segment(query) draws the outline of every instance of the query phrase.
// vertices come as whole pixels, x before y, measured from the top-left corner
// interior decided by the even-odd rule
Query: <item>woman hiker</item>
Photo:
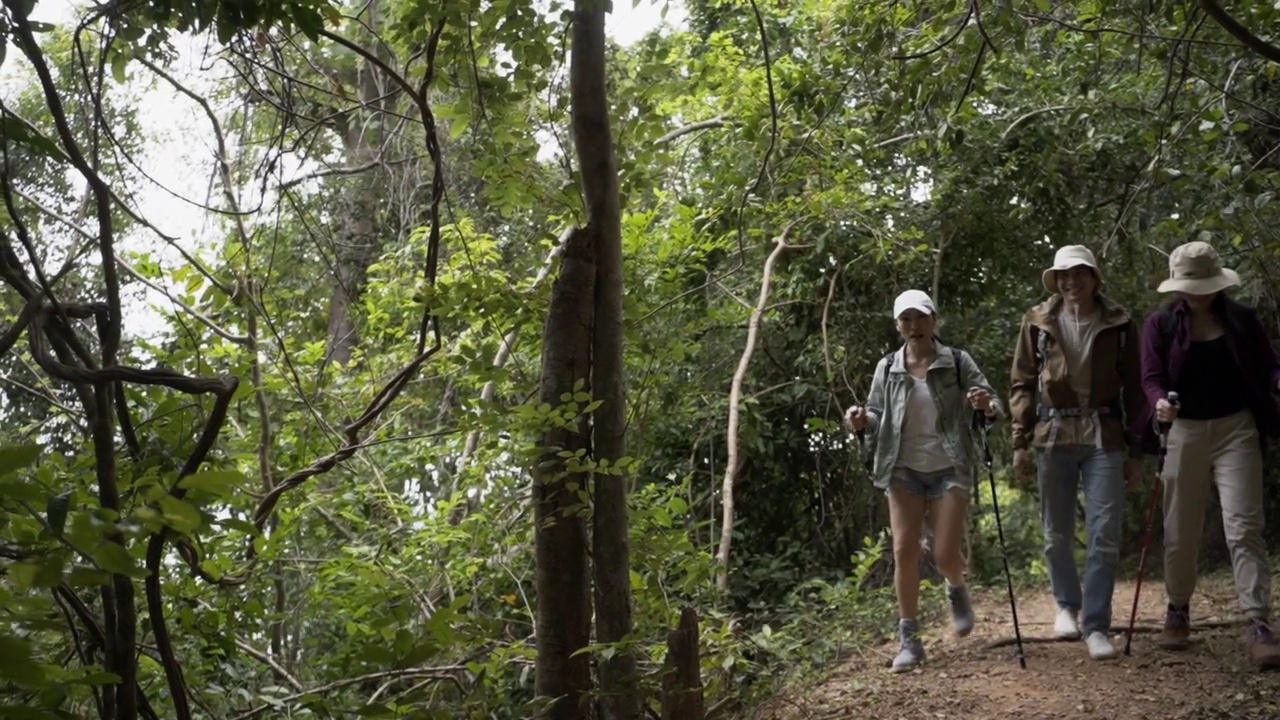
[[[1029,449],[1035,447],[1046,557],[1052,590],[1059,609],[1054,626],[1055,635],[1066,640],[1084,636],[1090,657],[1101,661],[1118,655],[1108,635],[1112,618],[1112,600],[1118,563],[1125,486],[1139,483],[1142,476],[1142,437],[1125,431],[1146,406],[1141,384],[1141,358],[1136,328],[1126,310],[1102,294],[1102,277],[1092,253],[1082,245],[1069,245],[1057,250],[1053,265],[1042,273],[1042,283],[1051,296],[1025,314],[1013,360],[1010,397],[1015,477],[1028,481],[1033,473]],[[1083,485],[1087,547],[1083,588],[1075,559],[1077,495]]]
[[[969,353],[947,347],[935,337],[938,322],[932,300],[925,292],[910,289],[896,297],[893,313],[903,346],[878,362],[866,406],[849,408],[844,419],[853,432],[868,431],[874,439],[873,485],[887,494],[894,548],[895,586],[900,613],[900,651],[891,665],[897,673],[921,664],[925,657],[917,616],[920,586],[919,563],[926,512],[933,518],[935,563],[946,580],[946,592],[956,633],[962,637],[972,631],[975,617],[965,582],[961,546],[979,451],[970,432],[974,409],[983,412],[991,422],[1005,415],[988,381]]]
[[[1202,241],[1179,245],[1169,256],[1169,276],[1157,290],[1174,295],[1170,304],[1146,318],[1142,356],[1143,386],[1151,409],[1134,429],[1153,434],[1152,413],[1159,422],[1171,423],[1163,476],[1164,574],[1168,605],[1164,629],[1155,642],[1168,649],[1185,649],[1189,640],[1189,603],[1197,581],[1197,560],[1211,483],[1217,486],[1240,607],[1250,622],[1248,655],[1255,665],[1271,668],[1280,666],[1280,646],[1269,625],[1271,575],[1264,539],[1262,434],[1273,438],[1280,434],[1280,413],[1271,393],[1280,387],[1280,364],[1255,310],[1229,297],[1225,290],[1240,283],[1237,272],[1223,267],[1217,251]],[[1173,407],[1167,398],[1171,390],[1179,394],[1179,404]]]

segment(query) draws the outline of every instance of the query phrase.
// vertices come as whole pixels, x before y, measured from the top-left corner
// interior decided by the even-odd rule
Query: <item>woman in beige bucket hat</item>
[[[1175,295],[1171,303],[1148,317],[1143,334],[1143,386],[1149,408],[1135,429],[1154,441],[1153,420],[1171,423],[1163,475],[1164,578],[1168,600],[1165,627],[1155,642],[1168,649],[1183,649],[1188,645],[1190,600],[1196,585],[1198,555],[1211,482],[1218,488],[1227,543],[1232,556],[1234,575],[1241,610],[1250,620],[1249,658],[1261,667],[1280,667],[1280,646],[1269,625],[1271,577],[1264,540],[1262,437],[1280,435],[1280,414],[1271,393],[1280,385],[1280,364],[1255,310],[1227,296],[1226,290],[1240,284],[1239,274],[1223,266],[1218,252],[1207,243],[1196,241],[1176,247],[1169,257],[1169,276],[1157,290]],[[1172,390],[1180,395],[1175,407],[1167,399]]]

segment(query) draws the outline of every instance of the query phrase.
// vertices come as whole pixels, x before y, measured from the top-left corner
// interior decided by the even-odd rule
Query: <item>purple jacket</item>
[[[1271,437],[1280,436],[1280,411],[1272,396],[1280,382],[1280,365],[1265,329],[1254,309],[1224,297],[1219,312],[1231,351],[1250,389],[1249,407],[1262,434]],[[1177,300],[1170,306],[1150,314],[1146,319],[1142,335],[1142,386],[1148,402],[1130,432],[1144,436],[1146,448],[1153,452],[1157,440],[1152,421],[1156,403],[1167,395],[1178,379],[1190,345],[1190,313],[1184,300]],[[1171,336],[1167,344],[1161,333],[1161,316],[1167,313],[1173,316]]]

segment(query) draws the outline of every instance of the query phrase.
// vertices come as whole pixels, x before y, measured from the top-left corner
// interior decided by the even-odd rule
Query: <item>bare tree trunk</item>
[[[668,650],[663,679],[662,720],[701,720],[705,717],[703,689],[700,672],[698,616],[692,607],[687,607],[682,610],[679,626],[668,633],[667,644]]]
[[[787,244],[786,236],[796,222],[792,222],[775,241],[775,246],[765,261],[758,301],[750,316],[746,344],[731,383],[727,437],[727,461],[722,486],[722,521],[720,541],[716,556],[717,564],[716,587],[722,591],[728,591],[728,570],[735,516],[734,493],[734,483],[742,464],[738,444],[742,387],[756,344],[760,322],[767,306],[773,269],[778,259],[785,250],[795,247]]]
[[[575,424],[546,430],[539,445],[545,450],[534,472],[536,584],[536,690],[538,697],[554,699],[546,716],[552,720],[577,720],[588,717],[585,701],[591,684],[588,654],[574,654],[589,644],[591,621],[585,495],[586,473],[570,473],[559,451],[589,450],[590,441],[584,418]],[[571,234],[565,248],[560,274],[553,288],[544,340],[540,386],[540,400],[554,407],[562,405],[561,395],[575,392],[575,383],[589,380],[591,357],[591,329],[595,280],[594,244],[588,231],[580,229]]]
[[[368,269],[380,253],[382,230],[379,211],[385,182],[378,177],[381,167],[357,174],[342,185],[341,214],[335,248],[334,284],[329,304],[327,361],[347,366],[360,342],[353,309],[357,305],[367,278]],[[395,102],[387,84],[370,63],[364,63],[358,71],[361,104],[372,113],[372,118],[353,111],[344,118],[343,140],[345,161],[349,167],[371,166],[379,157],[387,133],[383,129],[388,123],[387,109]],[[371,52],[386,59],[386,46],[376,36],[381,21],[380,0],[371,0],[367,10],[371,38],[369,46]]]
[[[572,128],[588,213],[588,228],[596,246],[597,269],[594,304],[592,392],[601,403],[593,416],[593,458],[613,465],[626,454],[626,382],[623,349],[624,344],[622,250],[617,166],[611,133],[606,83],[605,32],[605,5],[603,0],[575,0],[570,75]],[[597,642],[607,644],[623,641],[632,632],[632,614],[626,477],[614,472],[597,472],[594,477],[593,548]],[[602,719],[607,720],[634,720],[640,716],[639,698],[634,690],[636,663],[633,653],[621,649],[612,656],[599,659]]]
[[[360,340],[354,319],[353,307],[357,304],[367,276],[367,270],[378,252],[378,233],[376,221],[377,204],[374,178],[367,174],[361,174],[345,185],[340,229],[335,246],[334,282],[329,304],[328,341],[327,360],[345,367],[351,360]],[[348,162],[355,164],[364,163],[377,152],[361,146],[363,141],[357,141],[358,145],[347,152]]]

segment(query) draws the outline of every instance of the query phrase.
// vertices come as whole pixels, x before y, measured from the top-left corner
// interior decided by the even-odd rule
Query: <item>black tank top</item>
[[[1248,390],[1240,368],[1234,358],[1225,334],[1211,341],[1192,341],[1174,389],[1179,393],[1180,407],[1178,414],[1180,418],[1203,420],[1222,418],[1248,408]]]

